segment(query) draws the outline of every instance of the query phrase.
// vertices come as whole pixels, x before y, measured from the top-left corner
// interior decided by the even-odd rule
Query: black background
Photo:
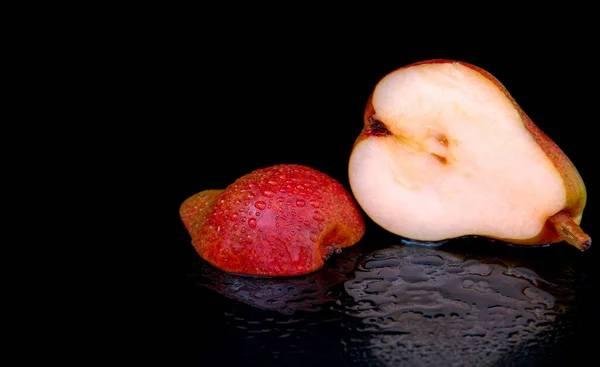
[[[378,80],[395,69],[414,62],[436,58],[448,58],[472,63],[490,72],[500,80],[535,123],[560,146],[576,165],[588,189],[588,202],[581,226],[595,239],[597,214],[596,141],[593,126],[597,117],[597,93],[592,91],[598,80],[589,36],[577,32],[546,35],[537,32],[490,39],[485,42],[458,32],[456,41],[447,35],[410,42],[402,37],[377,40],[377,31],[349,36],[342,31],[291,32],[279,37],[280,26],[240,27],[228,36],[221,27],[187,28],[170,21],[164,29],[159,26],[149,34],[127,36],[122,52],[132,58],[119,59],[119,53],[107,60],[119,70],[118,95],[107,99],[112,104],[127,107],[127,114],[119,116],[117,145],[126,152],[117,168],[120,178],[113,182],[130,201],[135,213],[130,223],[135,225],[128,244],[135,248],[133,261],[125,265],[135,272],[134,283],[124,292],[142,303],[127,311],[132,339],[137,340],[137,348],[125,343],[125,349],[135,350],[133,359],[197,362],[201,365],[216,365],[219,361],[235,359],[236,345],[223,345],[220,349],[209,342],[211,333],[206,327],[219,327],[209,321],[222,312],[219,298],[200,289],[189,275],[189,265],[199,260],[178,215],[179,205],[189,196],[204,189],[223,188],[239,177],[255,169],[283,163],[307,165],[328,174],[348,188],[347,165],[352,145],[362,128],[365,103]],[[583,254],[570,247],[565,252],[581,261],[585,269],[593,269],[598,250],[594,248]],[[592,328],[585,328],[569,346],[573,355],[587,353],[582,344],[587,341]],[[370,241],[395,241],[366,218]]]

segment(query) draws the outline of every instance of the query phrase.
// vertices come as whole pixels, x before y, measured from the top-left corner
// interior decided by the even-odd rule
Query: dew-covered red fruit
[[[289,276],[305,274],[320,269],[330,255],[358,242],[364,234],[365,226],[362,216],[354,199],[340,183],[326,174],[306,166],[284,164],[256,170],[240,178],[224,190],[205,190],[185,200],[180,209],[180,216],[192,239],[192,244],[200,256],[219,269],[232,273],[262,276]]]

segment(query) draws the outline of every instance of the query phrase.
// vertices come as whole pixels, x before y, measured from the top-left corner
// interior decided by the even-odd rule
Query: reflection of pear
[[[527,347],[528,357],[542,358],[547,346],[553,346],[557,334],[569,332],[560,322],[565,313],[574,312],[571,308],[573,296],[572,277],[545,279],[535,271],[511,260],[501,261],[497,256],[479,259],[462,257],[437,249],[414,246],[394,246],[371,253],[366,257],[355,273],[356,277],[345,282],[345,288],[352,301],[341,306],[343,312],[358,319],[353,328],[359,335],[353,334],[356,350],[367,350],[385,365],[438,365],[441,360],[446,365],[489,365],[502,364],[509,355]]]
[[[286,314],[291,314],[297,311],[307,311],[312,312],[320,310],[322,305],[332,300],[330,292],[332,287],[348,279],[353,269],[360,250],[357,245],[346,249],[329,260],[322,269],[309,274],[292,277],[270,277],[266,278],[241,276],[221,271],[205,262],[200,263],[201,268],[201,275],[197,277],[199,284],[215,291],[230,299],[235,300],[260,309],[277,311]]]
[[[188,270],[189,277],[197,284],[192,289],[191,319],[199,319],[198,324],[191,327],[188,319],[182,327],[188,327],[193,337],[202,339],[193,341],[193,353],[197,353],[198,365],[231,366],[313,366],[317,359],[319,365],[337,366],[344,365],[340,359],[343,355],[339,338],[342,331],[341,320],[344,316],[330,307],[343,291],[343,282],[351,276],[360,252],[359,244],[346,249],[328,260],[321,269],[313,273],[291,277],[274,277],[264,278],[241,276],[221,271],[202,259]]]
[[[579,226],[586,201],[586,190],[582,179],[573,164],[557,145],[532,122],[498,80],[487,72],[473,65],[449,60],[432,60],[403,67],[385,76],[377,85],[368,101],[364,117],[364,127],[354,145],[349,162],[349,181],[354,195],[368,216],[388,231],[406,238],[425,241],[434,241],[470,235],[477,235],[504,240],[513,244],[534,245],[565,241],[581,250],[589,248],[592,241]]]

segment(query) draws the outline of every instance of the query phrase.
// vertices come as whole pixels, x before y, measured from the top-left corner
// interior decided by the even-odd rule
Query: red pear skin
[[[305,166],[284,164],[256,170],[238,179],[224,190],[205,190],[186,199],[180,207],[180,217],[192,240],[192,244],[199,255],[217,268],[230,273],[257,276],[292,276],[310,273],[321,268],[332,253],[357,243],[364,236],[365,224],[357,204],[347,190],[337,181],[325,174]]]
[[[401,69],[425,64],[446,63],[457,63],[476,71],[499,88],[517,110],[525,127],[539,146],[549,158],[561,175],[566,191],[566,205],[562,210],[547,219],[546,224],[537,236],[527,239],[495,238],[510,243],[524,245],[535,245],[555,243],[565,241],[583,251],[588,249],[591,245],[591,239],[579,226],[587,198],[585,185],[575,166],[559,147],[543,132],[538,128],[521,108],[501,82],[484,69],[465,62],[445,59],[435,59],[418,62],[399,68]],[[376,112],[372,104],[372,93],[367,102],[364,115],[364,126],[363,130],[356,140],[354,146],[369,136],[381,134],[386,134],[385,129],[381,130],[374,119]]]

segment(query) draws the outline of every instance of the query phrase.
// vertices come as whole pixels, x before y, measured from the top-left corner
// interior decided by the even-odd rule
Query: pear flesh
[[[592,243],[578,226],[585,203],[585,188],[579,175],[564,153],[535,127],[498,81],[486,72],[468,64],[448,61],[421,63],[400,69],[385,76],[377,85],[370,98],[365,115],[365,128],[355,143],[349,162],[349,182],[356,199],[368,216],[386,230],[407,238],[425,241],[436,241],[468,235],[479,235],[519,244],[539,244],[566,241],[583,250]]]

